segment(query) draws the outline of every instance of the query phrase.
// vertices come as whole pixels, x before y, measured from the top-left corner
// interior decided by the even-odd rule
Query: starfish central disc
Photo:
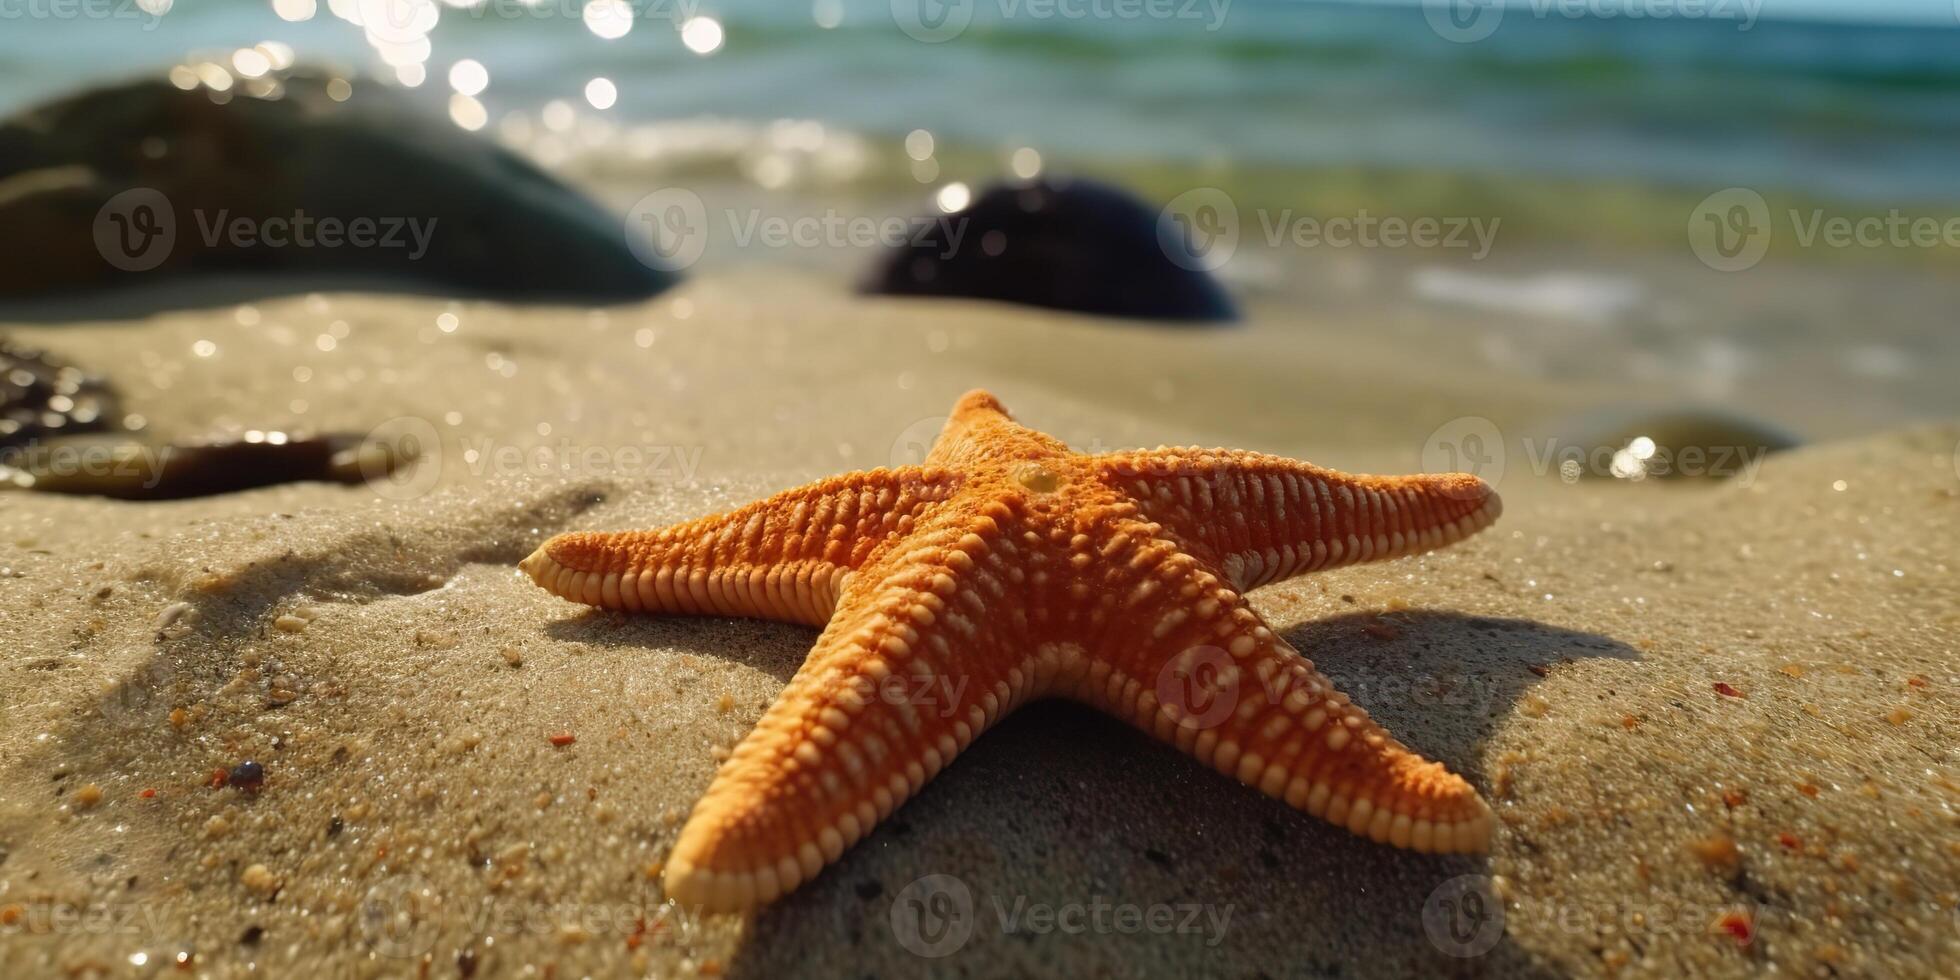
[[[1468,474],[1356,477],[1283,458],[1233,450],[1170,449],[1085,456],[1012,420],[990,394],[963,396],[923,465],[850,474],[790,490],[728,513],[652,531],[560,534],[519,565],[538,585],[577,603],[632,612],[762,617],[824,627],[805,664],[717,773],[676,840],[662,879],[670,898],[713,910],[736,910],[771,901],[817,875],[1008,712],[1034,698],[1069,697],[1108,712],[1273,798],[1376,841],[1432,853],[1487,850],[1493,826],[1489,810],[1466,781],[1396,741],[1262,621],[1243,596],[1249,589],[1313,570],[1422,552],[1455,543],[1495,521],[1501,508],[1491,488]]]

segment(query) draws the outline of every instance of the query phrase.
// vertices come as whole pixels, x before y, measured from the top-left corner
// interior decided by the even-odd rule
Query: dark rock
[[[60,437],[0,452],[0,490],[26,490],[137,501],[186,499],[304,481],[353,484],[382,482],[419,457],[419,447],[360,433],[291,434],[275,431],[164,444],[149,443],[115,433]]]
[[[1236,310],[1221,286],[1187,255],[1174,262],[1175,236],[1160,237],[1160,212],[1118,187],[1082,179],[1046,179],[1028,183],[999,183],[985,190],[968,208],[945,219],[961,223],[956,244],[941,224],[937,234],[924,234],[884,255],[862,289],[871,294],[986,299],[1100,315],[1174,321],[1223,321],[1237,319]]]
[[[102,431],[121,426],[120,401],[114,390],[103,380],[41,351],[0,337],[0,450],[55,436]]]
[[[168,283],[198,273],[227,279],[270,277],[527,300],[628,301],[658,293],[675,279],[641,263],[627,245],[624,222],[512,153],[441,118],[405,91],[358,80],[345,102],[342,77],[325,69],[300,69],[215,92],[201,86],[186,92],[161,79],[100,88],[24,111],[0,126],[0,300],[74,293],[118,285]],[[301,216],[310,221],[309,246],[270,246],[263,236],[298,241]],[[350,242],[358,235],[369,247],[322,245],[328,221]],[[258,231],[249,245],[228,232],[241,218]]]
[[[265,771],[262,763],[251,760],[247,760],[232,768],[228,781],[231,786],[242,791],[255,794],[262,790],[265,782]]]

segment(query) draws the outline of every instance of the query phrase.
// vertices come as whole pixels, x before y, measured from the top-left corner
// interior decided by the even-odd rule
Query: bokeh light
[[[698,15],[687,20],[681,27],[681,35],[683,43],[688,49],[699,55],[711,54],[720,48],[724,41],[724,31],[722,25],[715,19]]]
[[[610,109],[617,103],[618,93],[616,85],[610,79],[598,77],[588,81],[584,91],[587,102],[594,108],[600,110]]]

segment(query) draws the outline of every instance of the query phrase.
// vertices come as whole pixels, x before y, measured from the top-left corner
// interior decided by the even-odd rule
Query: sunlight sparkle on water
[[[914,129],[905,138],[904,144],[907,155],[916,161],[924,161],[932,157],[934,152],[934,138],[929,131],[922,129]]]
[[[971,191],[965,183],[956,181],[947,184],[938,191],[935,199],[938,207],[945,213],[953,213],[965,209],[971,200]]]
[[[255,49],[240,49],[233,53],[232,64],[238,74],[247,78],[260,78],[272,70],[272,61],[261,52]]]
[[[584,92],[586,100],[597,110],[606,110],[611,108],[617,103],[618,93],[616,85],[610,80],[604,77],[597,77],[588,82]]]
[[[449,113],[451,118],[459,127],[472,132],[480,130],[487,124],[488,118],[487,110],[482,103],[469,95],[458,92],[450,98]]]
[[[487,88],[490,79],[488,71],[481,63],[473,59],[463,59],[452,65],[448,76],[450,84],[455,91],[463,95],[473,97],[480,95]]]
[[[272,6],[276,15],[285,21],[295,23],[310,21],[317,15],[318,9],[317,0],[273,0]]]
[[[599,37],[608,40],[616,40],[625,36],[631,31],[634,23],[634,11],[624,0],[593,0],[584,7],[582,15],[585,26]]]
[[[1038,176],[1042,167],[1042,160],[1039,152],[1031,147],[1021,147],[1012,154],[1010,161],[1010,168],[1017,177],[1028,180]]]
[[[709,55],[719,49],[724,41],[724,31],[722,25],[714,19],[706,16],[696,16],[685,21],[680,29],[683,43],[688,49],[699,55]]]

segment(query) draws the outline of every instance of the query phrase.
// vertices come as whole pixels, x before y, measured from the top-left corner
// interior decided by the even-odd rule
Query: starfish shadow
[[[801,666],[820,631],[803,625],[762,620],[696,616],[640,616],[591,609],[550,622],[543,629],[554,640],[613,649],[671,649],[702,657],[722,660],[761,670],[785,685]]]
[[[1431,856],[1377,845],[1290,809],[1099,712],[1050,700],[1025,707],[980,740],[839,863],[757,916],[731,968],[733,975],[763,977],[810,969],[806,951],[826,948],[849,958],[825,973],[860,975],[1232,974],[1250,976],[1559,975],[1555,967],[1501,936],[1480,956],[1457,958],[1428,936],[1422,918],[1443,885],[1459,876],[1488,874],[1483,856]],[[1638,658],[1631,648],[1605,637],[1519,620],[1411,610],[1379,617],[1360,613],[1300,624],[1283,631],[1286,638],[1408,745],[1484,786],[1481,745],[1540,676],[1533,668],[1586,657]],[[923,946],[903,924],[910,909],[920,924],[941,927]]]

